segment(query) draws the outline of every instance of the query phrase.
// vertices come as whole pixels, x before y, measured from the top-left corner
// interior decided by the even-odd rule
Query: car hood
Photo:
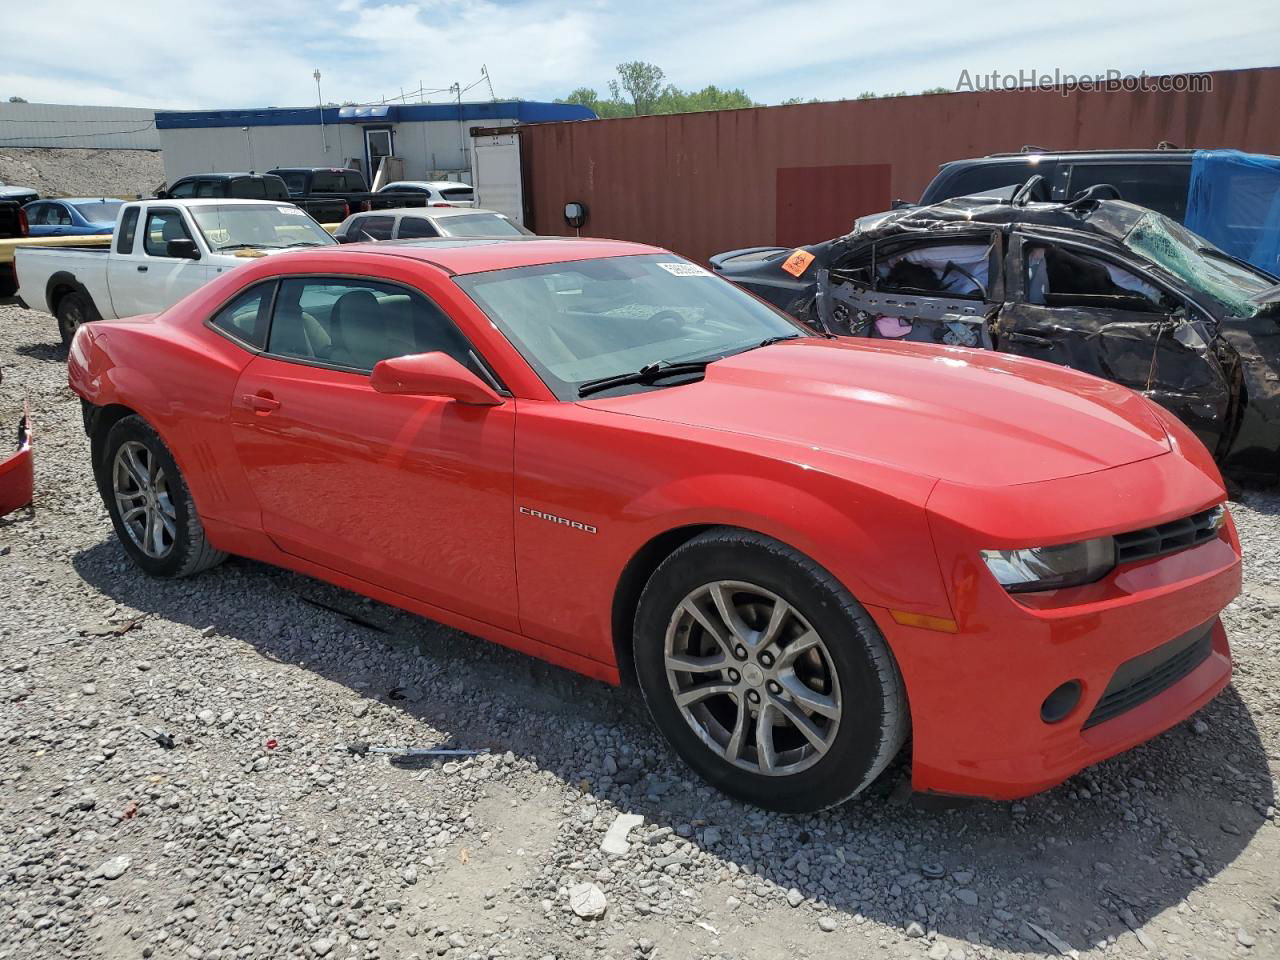
[[[596,409],[792,443],[852,458],[879,462],[917,474],[971,485],[1002,486],[1087,474],[1169,453],[1169,438],[1146,400],[1127,388],[1054,365],[980,350],[846,338],[829,340],[805,338],[750,351],[711,364],[701,382],[623,396],[590,398],[582,404]]]

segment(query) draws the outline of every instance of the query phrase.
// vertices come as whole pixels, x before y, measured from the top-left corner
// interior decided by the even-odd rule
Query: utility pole
[[[461,86],[460,82],[456,82],[450,87],[450,91],[455,93],[458,110],[459,136],[459,157],[465,165],[465,158],[467,151],[465,124],[463,119],[461,93]]]
[[[320,89],[321,72],[317,67],[313,74],[317,90],[317,98],[320,115],[320,127],[322,138],[322,146],[325,153],[327,153],[327,138],[325,130],[324,117],[324,104]]]

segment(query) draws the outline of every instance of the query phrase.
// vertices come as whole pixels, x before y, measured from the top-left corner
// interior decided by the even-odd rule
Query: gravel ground
[[[36,188],[42,196],[150,196],[165,179],[161,154],[157,151],[65,148],[34,148],[0,147],[0,182]]]
[[[1238,660],[1235,685],[1186,725],[1027,802],[927,811],[907,802],[907,767],[899,761],[865,797],[823,815],[784,818],[732,803],[694,780],[654,733],[636,693],[615,690],[301,576],[236,559],[191,581],[153,582],[128,565],[89,478],[86,443],[50,318],[0,306],[0,417],[11,419],[25,391],[37,420],[36,506],[0,521],[0,801],[0,957],[166,957],[735,958],[1076,956],[1203,958],[1280,956],[1280,838],[1273,798],[1280,753],[1280,496],[1249,492],[1234,511],[1247,547],[1246,592],[1226,613]],[[334,750],[348,741],[489,748],[488,755],[410,768]],[[625,853],[605,853],[600,845],[621,814],[636,815]],[[171,734],[169,749],[142,731]]]

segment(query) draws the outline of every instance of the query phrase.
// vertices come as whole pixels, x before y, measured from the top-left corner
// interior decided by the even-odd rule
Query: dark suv
[[[1122,199],[1159,212],[1180,223],[1185,221],[1193,151],[1172,148],[1054,152],[1027,146],[1021,152],[954,161],[942,165],[920,199],[921,207],[958,197],[987,195],[1022,184],[1035,175],[1044,177],[1045,201],[1066,202],[1093,186],[1105,184],[1115,187]]]
[[[321,223],[339,223],[351,213],[347,204],[339,199],[307,200],[292,197],[283,178],[273,173],[259,174],[255,172],[228,172],[195,174],[180,178],[167,188],[158,192],[157,197],[178,199],[225,198],[275,200],[299,206]]]

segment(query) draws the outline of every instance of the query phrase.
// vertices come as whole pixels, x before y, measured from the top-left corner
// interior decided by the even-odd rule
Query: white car
[[[517,238],[534,234],[504,214],[491,210],[472,208],[429,207],[425,208],[396,208],[352,214],[335,230],[334,237],[340,243],[346,243],[400,239],[422,239],[439,237],[462,238]]]
[[[451,206],[471,207],[475,205],[473,187],[467,184],[453,181],[396,181],[381,187],[377,193],[408,193],[417,196],[427,195],[429,206]]]
[[[68,344],[80,323],[160,312],[222,273],[257,257],[305,247],[333,245],[336,241],[304,211],[290,203],[231,199],[154,200],[127,203],[121,208],[110,246],[16,247],[15,258],[19,300],[26,307],[55,315],[63,341]]]

